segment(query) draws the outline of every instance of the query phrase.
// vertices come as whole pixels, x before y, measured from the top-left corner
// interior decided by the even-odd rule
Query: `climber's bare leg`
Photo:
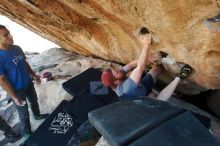
[[[177,86],[181,80],[180,77],[176,77],[175,79],[162,90],[156,98],[158,100],[166,101],[171,97]]]
[[[181,69],[177,75],[177,77],[160,92],[157,98],[158,100],[167,101],[172,95],[180,81],[186,78],[191,74],[193,69],[189,65],[185,64]]]

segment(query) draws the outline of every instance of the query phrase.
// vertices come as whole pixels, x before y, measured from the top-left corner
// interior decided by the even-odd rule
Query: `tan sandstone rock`
[[[0,13],[4,15],[44,37],[56,43],[62,47],[81,54],[96,57],[100,57],[109,60],[123,63],[127,63],[138,56],[141,46],[135,35],[135,30],[145,25],[152,33],[155,40],[151,51],[162,50],[172,55],[177,61],[186,63],[191,65],[195,70],[190,82],[194,82],[201,86],[211,89],[220,89],[220,31],[210,31],[204,24],[205,20],[218,14],[220,10],[220,0],[140,0],[51,0],[0,0]]]

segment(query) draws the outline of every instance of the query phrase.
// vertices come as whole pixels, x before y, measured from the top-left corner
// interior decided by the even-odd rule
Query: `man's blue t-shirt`
[[[29,73],[27,69],[26,62],[26,58],[22,50],[19,46],[13,45],[11,50],[0,50],[0,75],[4,75],[8,78],[7,79],[11,84],[15,90],[23,89],[24,88],[30,83],[31,79]]]

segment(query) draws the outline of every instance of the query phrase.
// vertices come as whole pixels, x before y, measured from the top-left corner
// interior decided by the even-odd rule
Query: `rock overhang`
[[[146,26],[152,33],[155,41],[151,48],[152,53],[159,50],[165,51],[170,54],[178,61],[191,65],[195,71],[189,79],[190,81],[185,83],[186,85],[191,83],[191,82],[208,89],[220,89],[220,32],[209,30],[204,23],[205,20],[218,14],[220,10],[220,0],[206,0],[208,1],[196,0],[178,1],[170,0],[166,1],[160,0],[144,0],[140,1],[136,0],[113,0],[109,1],[105,0],[76,0],[72,1],[66,0],[14,0],[16,1],[1,0],[0,5],[0,13],[44,37],[71,51],[88,56],[99,57],[108,60],[123,63],[127,63],[137,57],[141,49],[141,46],[134,31],[142,26]],[[191,86],[191,87],[196,89],[197,87]]]

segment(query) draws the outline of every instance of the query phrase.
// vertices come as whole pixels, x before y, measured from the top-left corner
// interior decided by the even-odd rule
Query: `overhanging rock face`
[[[127,63],[136,57],[140,51],[141,46],[135,35],[135,29],[145,26],[154,34],[154,44],[151,49],[153,51],[162,50],[170,54],[175,57],[177,61],[183,62],[191,65],[196,71],[190,79],[203,87],[211,89],[220,89],[220,32],[209,30],[204,24],[204,20],[217,15],[220,10],[220,0],[140,0],[53,0],[0,0],[0,13],[28,28],[42,36],[58,44],[62,47],[81,54],[98,57],[118,62]]]

